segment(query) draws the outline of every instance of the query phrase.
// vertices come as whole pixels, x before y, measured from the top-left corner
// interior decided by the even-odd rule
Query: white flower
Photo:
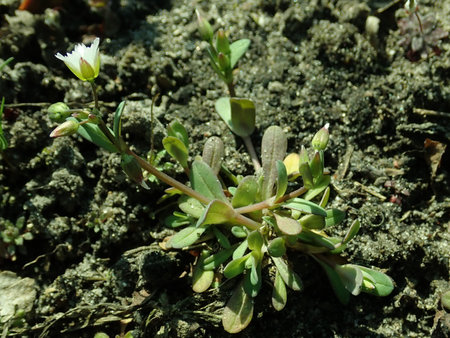
[[[92,44],[88,47],[83,44],[77,44],[73,52],[69,53],[65,56],[59,53],[55,55],[58,59],[62,60],[71,71],[79,78],[84,81],[88,81],[92,82],[99,74],[100,63],[99,46],[100,39],[97,37]]]

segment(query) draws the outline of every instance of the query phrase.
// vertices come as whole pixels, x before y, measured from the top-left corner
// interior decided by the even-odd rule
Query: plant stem
[[[99,107],[98,96],[96,88],[94,81],[89,81],[89,82],[91,86],[92,91],[94,100],[94,105],[95,109],[99,112]]]
[[[142,168],[150,173],[165,183],[181,191],[185,194],[196,199],[204,204],[209,204],[211,200],[175,179],[160,171],[129,149],[127,149],[126,153],[134,157]],[[243,225],[252,230],[258,229],[261,225],[247,217],[246,217],[238,213],[235,219],[238,223]]]
[[[254,147],[250,137],[248,136],[242,138],[249,154],[251,158],[255,171],[258,171],[261,167]]]
[[[236,97],[236,95],[233,81],[232,81],[228,83],[227,84],[228,88],[230,97]]]
[[[273,197],[261,202],[246,206],[235,209],[236,213],[243,214],[255,211],[261,210],[272,207],[287,200],[297,197],[307,192],[308,188],[302,187],[289,193],[285,195],[280,198],[274,203],[273,201]]]

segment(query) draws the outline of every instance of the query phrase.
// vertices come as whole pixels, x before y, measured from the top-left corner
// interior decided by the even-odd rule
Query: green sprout
[[[1,153],[8,148],[8,143],[3,133],[2,124],[2,120],[4,109],[5,99],[6,98],[2,97],[0,108],[0,153]],[[10,57],[0,65],[0,71],[2,71],[4,67],[8,64],[13,61],[14,57]]]
[[[277,311],[283,310],[287,302],[287,287],[297,292],[303,289],[302,280],[292,267],[290,257],[296,253],[307,255],[317,262],[324,270],[338,299],[345,304],[349,302],[350,296],[367,293],[377,296],[388,296],[393,290],[393,281],[381,271],[349,263],[343,264],[340,255],[361,228],[358,220],[350,221],[346,234],[342,237],[332,236],[333,227],[345,221],[345,212],[329,206],[331,174],[325,167],[325,152],[330,137],[328,123],[316,133],[308,149],[303,146],[298,153],[287,154],[287,137],[279,126],[271,126],[265,131],[261,143],[261,165],[255,165],[255,174],[244,177],[234,175],[222,161],[225,153],[222,139],[213,136],[206,141],[201,156],[190,157],[188,132],[180,122],[174,121],[167,126],[167,135],[162,141],[164,150],[180,164],[189,180],[186,184],[169,176],[133,152],[121,136],[121,120],[126,102],[120,103],[114,115],[112,130],[105,124],[100,113],[97,95],[91,68],[97,69],[80,57],[80,74],[74,73],[82,80],[89,79],[95,103],[93,108],[71,110],[60,104],[61,112],[50,111],[60,117],[72,113],[51,133],[53,137],[67,136],[76,133],[107,151],[121,155],[123,170],[133,181],[148,189],[142,169],[173,188],[166,190],[169,197],[178,197],[178,209],[164,221],[176,233],[160,245],[172,250],[195,250],[199,252],[192,274],[192,288],[197,293],[219,286],[215,281],[218,274],[229,280],[235,280],[236,287],[223,312],[222,323],[226,332],[237,333],[246,328],[253,319],[254,301],[263,286],[267,284],[262,272],[267,269],[273,285],[272,304]],[[229,112],[227,123],[231,130],[241,137],[248,137],[253,132],[255,111],[253,103],[249,100],[231,97],[221,101]],[[212,46],[212,30],[204,20],[199,30]],[[226,55],[227,44],[220,33],[215,48]],[[75,67],[77,59],[72,57],[70,66]],[[78,53],[83,55],[83,46],[78,44]],[[259,163],[258,156],[254,153],[251,159]],[[95,56],[97,50],[89,50]]]
[[[17,219],[15,223],[11,222],[11,221],[0,218],[0,249],[1,257],[13,261],[17,260],[17,251],[24,254],[26,251],[24,245],[24,240],[32,240],[33,236],[29,228],[25,227],[25,218],[26,217],[22,216]]]

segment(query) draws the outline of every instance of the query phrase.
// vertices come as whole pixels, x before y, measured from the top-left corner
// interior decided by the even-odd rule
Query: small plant
[[[0,108],[0,153],[1,153],[8,148],[8,143],[3,133],[2,124],[2,120],[4,108],[5,99],[6,98],[2,97]],[[13,57],[10,57],[0,65],[0,71],[2,71],[4,67],[12,61],[13,61]]]
[[[339,300],[346,305],[351,296],[362,292],[385,297],[393,290],[393,282],[388,276],[377,270],[344,262],[340,254],[361,228],[358,220],[352,220],[344,237],[331,236],[332,228],[345,220],[345,212],[327,207],[330,194],[330,173],[325,167],[325,152],[329,138],[328,124],[318,131],[312,139],[311,149],[302,148],[300,152],[287,155],[287,138],[279,126],[270,126],[264,134],[261,147],[261,165],[255,165],[255,173],[246,177],[236,176],[223,165],[224,146],[219,137],[211,137],[206,142],[202,154],[190,162],[188,133],[181,123],[174,121],[167,126],[167,135],[163,140],[164,149],[183,167],[189,182],[184,184],[162,172],[133,152],[121,136],[121,118],[125,103],[120,103],[114,115],[112,129],[106,126],[100,114],[94,81],[98,74],[99,55],[97,38],[91,48],[78,44],[74,53],[67,56],[58,55],[80,79],[91,84],[95,108],[71,110],[63,104],[50,106],[50,115],[61,123],[51,134],[53,138],[77,133],[106,150],[121,155],[123,171],[135,182],[147,189],[142,168],[172,187],[166,191],[169,197],[177,197],[179,209],[164,221],[177,232],[161,244],[167,249],[187,249],[199,252],[192,273],[193,291],[202,292],[217,285],[213,283],[219,275],[236,281],[236,286],[223,312],[222,321],[226,332],[235,333],[247,327],[253,316],[253,301],[268,280],[273,284],[272,305],[277,310],[282,310],[287,302],[287,288],[297,291],[304,289],[301,278],[293,269],[289,257],[297,252],[310,256],[323,268]],[[222,99],[229,116],[227,124],[236,135],[248,137],[253,132],[255,109],[250,100],[233,98]],[[210,58],[215,62],[215,52],[219,62],[227,42],[220,40],[214,50],[210,42]],[[212,30],[199,18],[205,37],[212,41]],[[216,64],[212,67],[220,70],[224,80],[229,80],[227,73]],[[260,163],[255,153],[252,158]]]
[[[414,0],[411,1],[407,1],[405,5],[405,10],[407,17],[403,18],[398,21],[398,26],[403,37],[399,43],[406,49],[406,57],[411,61],[416,61],[427,58],[431,54],[440,55],[440,50],[438,46],[439,41],[449,36],[447,32],[436,26],[436,20],[432,12],[422,17],[419,13],[419,7]]]
[[[17,259],[17,251],[25,255],[26,251],[24,244],[24,240],[33,240],[33,235],[25,225],[25,218],[26,217],[22,216],[17,219],[15,223],[5,219],[0,218],[0,254],[2,258],[7,259],[14,261]]]

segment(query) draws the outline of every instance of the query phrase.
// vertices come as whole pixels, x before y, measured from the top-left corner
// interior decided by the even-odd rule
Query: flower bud
[[[312,147],[316,150],[318,151],[325,150],[327,146],[329,139],[329,132],[328,127],[329,129],[329,125],[328,123],[316,133],[312,140]]]
[[[70,109],[65,103],[61,102],[57,102],[49,106],[47,112],[48,110],[49,117],[52,121],[60,123],[65,121],[65,119],[71,115],[70,110]]]
[[[198,24],[199,33],[200,33],[202,39],[210,43],[212,42],[213,36],[213,31],[211,26],[207,20],[203,18],[198,9],[196,9],[196,12]]]
[[[143,175],[142,170],[138,162],[133,156],[126,154],[122,154],[121,157],[121,165],[123,170],[127,175],[128,177],[146,189],[150,189],[149,188],[145,182],[144,179]]]
[[[229,55],[230,53],[230,46],[228,38],[226,36],[224,31],[223,30],[219,30],[217,33],[216,40],[216,48],[219,53],[224,53],[222,54]]]
[[[218,55],[218,62],[221,70],[225,72],[227,72],[230,68],[230,59],[224,54],[220,52]]]
[[[50,137],[56,138],[57,137],[68,136],[76,133],[79,127],[79,123],[77,121],[73,120],[67,120],[61,124],[51,132]]]

